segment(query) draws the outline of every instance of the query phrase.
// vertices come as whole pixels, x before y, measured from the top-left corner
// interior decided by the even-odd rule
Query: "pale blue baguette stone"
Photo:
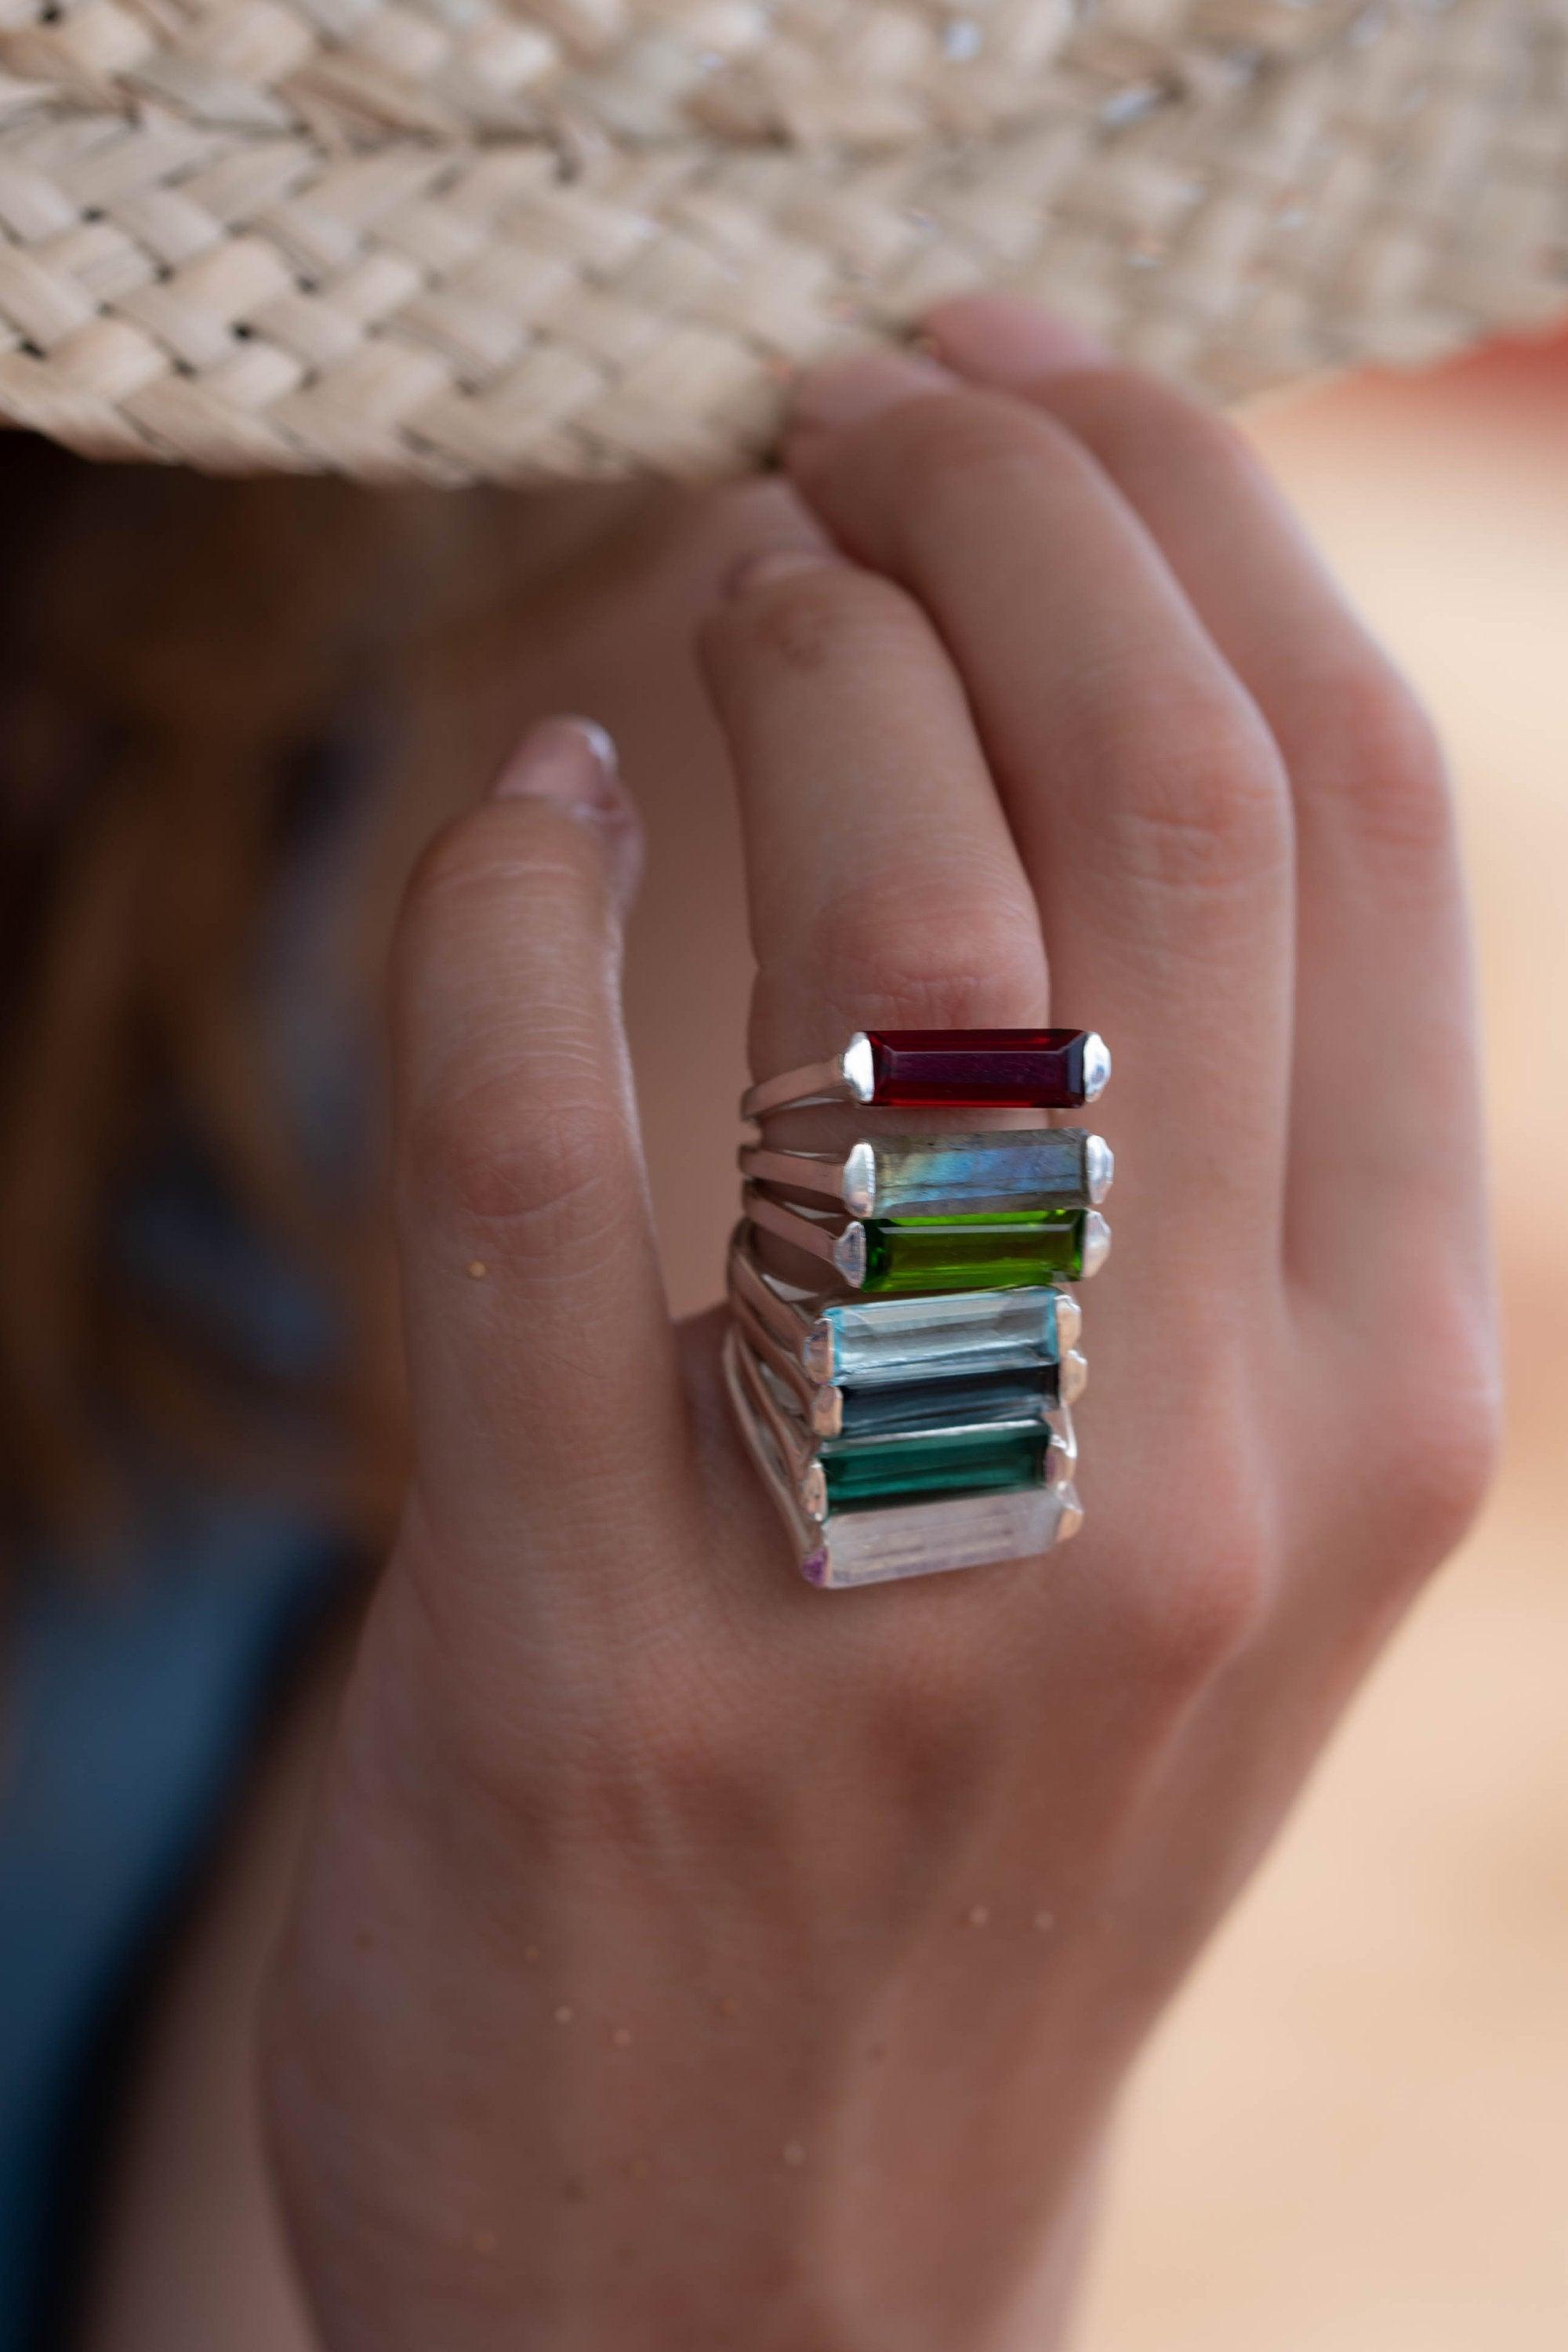
[[[1056,1287],[1044,1286],[1006,1291],[953,1293],[924,1297],[868,1298],[821,1307],[805,1342],[804,1363],[812,1379],[821,1381],[868,1385],[930,1377],[956,1378],[1058,1364],[1063,1349],[1077,1344],[1081,1320],[1076,1301]]]

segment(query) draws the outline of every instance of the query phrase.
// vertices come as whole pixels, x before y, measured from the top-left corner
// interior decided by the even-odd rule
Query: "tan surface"
[[[451,480],[642,469],[720,474],[773,437],[791,365],[863,335],[906,329],[942,296],[999,283],[1047,298],[1136,358],[1229,398],[1356,358],[1418,363],[1489,331],[1563,316],[1568,220],[1568,22],[1563,0],[1443,0],[1442,6],[1267,0],[0,0],[0,414],[95,455],[178,458],[220,469],[319,468]]]
[[[1085,2352],[1562,2352],[1568,2330],[1568,366],[1563,355],[1472,366],[1428,387],[1346,387],[1258,420],[1258,439],[1352,591],[1435,706],[1455,758],[1477,895],[1512,1389],[1507,1475],[1485,1523],[1384,1664],[1272,1861],[1192,1987],[1151,2060],[1134,2099],[1082,2342]]]

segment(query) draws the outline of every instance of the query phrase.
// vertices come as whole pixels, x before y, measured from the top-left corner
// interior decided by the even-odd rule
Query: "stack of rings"
[[[725,1375],[742,1437],[791,1533],[803,1575],[822,1587],[851,1586],[1038,1554],[1076,1533],[1082,1521],[1071,1407],[1086,1384],[1079,1303],[1065,1285],[1094,1275],[1110,1251],[1110,1227],[1099,1211],[1112,1181],[1112,1154],[1103,1139],[1080,1128],[1043,1126],[865,1138],[835,1153],[772,1148],[766,1122],[813,1103],[879,1108],[1072,1110],[1096,1100],[1110,1077],[1110,1054],[1094,1032],[1047,1030],[858,1032],[840,1055],[752,1087],[740,1107],[763,1139],[740,1150],[744,1213],[730,1245]],[[798,1280],[774,1270],[784,1252],[803,1268]]]

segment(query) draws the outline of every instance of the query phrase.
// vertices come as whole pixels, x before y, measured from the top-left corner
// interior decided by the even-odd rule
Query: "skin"
[[[425,857],[409,890],[394,961],[397,1193],[416,1444],[407,1508],[338,1706],[289,1927],[265,2002],[263,2073],[272,2148],[318,2345],[340,2352],[1043,2352],[1064,2338],[1105,2133],[1139,2047],[1270,1836],[1375,1646],[1474,1512],[1496,1442],[1496,1382],[1462,898],[1441,762],[1426,723],[1230,429],[1031,311],[990,301],[951,305],[931,321],[932,358],[865,362],[804,385],[786,456],[792,489],[739,501],[701,631],[701,666],[740,795],[756,978],[749,1048],[758,1076],[824,1055],[858,1025],[1092,1023],[1117,1055],[1100,1124],[1118,1150],[1117,1258],[1086,1300],[1094,1381],[1085,1533],[1058,1556],[845,1595],[807,1590],[731,1433],[717,1374],[718,1315],[670,1324],[661,1291],[619,1008],[620,933],[638,865],[637,819],[578,727],[548,725]]]

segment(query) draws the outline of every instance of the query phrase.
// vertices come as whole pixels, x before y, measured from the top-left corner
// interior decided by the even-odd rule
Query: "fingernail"
[[[1110,349],[1087,331],[1023,299],[994,295],[957,298],[936,308],[925,320],[925,336],[936,354],[962,374],[1000,386],[1020,385],[1047,375],[1111,363]]]
[[[742,556],[731,569],[723,584],[725,595],[732,599],[804,573],[828,569],[841,561],[831,549],[796,545],[753,551]]]
[[[490,788],[491,798],[533,798],[550,801],[581,813],[605,814],[621,812],[625,803],[619,782],[617,755],[613,739],[598,722],[577,716],[550,718],[530,730]]]
[[[873,351],[829,362],[806,373],[796,385],[789,424],[794,434],[839,433],[912,399],[956,388],[951,373],[929,358],[912,352]]]

